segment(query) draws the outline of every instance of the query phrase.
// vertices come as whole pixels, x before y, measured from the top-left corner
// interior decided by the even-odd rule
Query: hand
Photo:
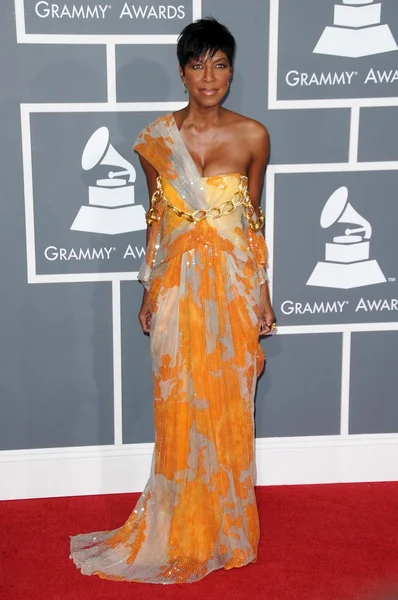
[[[142,303],[138,316],[139,321],[142,329],[144,333],[150,333],[151,324],[152,312],[149,301],[145,294]]]
[[[260,326],[259,335],[265,335],[270,333],[275,330],[275,315],[273,310],[270,304],[263,312],[259,319]]]
[[[270,333],[275,330],[275,315],[269,299],[268,287],[265,285],[260,286],[259,316],[259,335],[265,335]]]

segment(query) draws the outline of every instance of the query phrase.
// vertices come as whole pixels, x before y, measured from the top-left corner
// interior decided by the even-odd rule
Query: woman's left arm
[[[257,216],[259,215],[260,202],[264,176],[270,153],[270,142],[268,130],[261,124],[255,121],[251,123],[250,132],[251,162],[248,171],[248,189],[252,204]],[[260,286],[259,319],[259,327],[260,335],[264,335],[270,332],[275,319],[275,315],[271,303],[269,291],[268,280]]]

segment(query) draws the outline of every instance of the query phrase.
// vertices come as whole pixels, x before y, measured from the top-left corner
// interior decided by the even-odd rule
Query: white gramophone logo
[[[72,225],[70,230],[113,235],[146,229],[145,212],[143,205],[134,205],[134,184],[136,177],[136,172],[132,164],[122,157],[109,142],[110,133],[107,127],[100,127],[90,137],[83,151],[81,164],[84,170],[88,171],[99,165],[113,166],[123,169],[118,171],[109,171],[108,178],[97,180],[95,185],[89,185],[89,205],[81,207]]]
[[[356,58],[366,56],[379,54],[397,50],[398,47],[389,26],[381,23],[381,2],[374,3],[374,0],[342,0],[342,5],[336,4],[334,8],[334,25],[326,27],[313,52],[319,54]]]
[[[326,229],[336,223],[343,223],[359,225],[359,227],[345,229],[345,235],[333,237],[333,243],[326,243],[325,252],[325,262],[318,262],[306,285],[343,289],[348,289],[386,282],[386,279],[377,261],[369,258],[370,240],[372,233],[372,228],[369,222],[360,215],[356,211],[348,201],[348,187],[339,187],[330,197],[326,203],[322,212],[320,221],[321,227]]]

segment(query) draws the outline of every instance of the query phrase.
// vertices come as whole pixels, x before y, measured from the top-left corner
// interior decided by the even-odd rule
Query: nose
[[[206,63],[204,67],[203,78],[203,80],[207,82],[211,82],[214,81],[215,77],[214,69],[212,65],[208,63]]]

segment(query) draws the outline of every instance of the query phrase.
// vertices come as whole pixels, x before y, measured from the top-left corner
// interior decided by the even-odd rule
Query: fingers
[[[140,323],[142,330],[144,333],[148,333],[150,332],[150,328],[147,324],[140,321]]]
[[[150,313],[146,314],[142,314],[140,313],[138,317],[142,330],[145,333],[150,333],[151,325],[151,315]]]
[[[271,321],[267,322],[265,318],[263,317],[259,319],[259,329],[260,335],[264,335],[272,333],[274,333],[276,329],[276,325],[275,321]]]

